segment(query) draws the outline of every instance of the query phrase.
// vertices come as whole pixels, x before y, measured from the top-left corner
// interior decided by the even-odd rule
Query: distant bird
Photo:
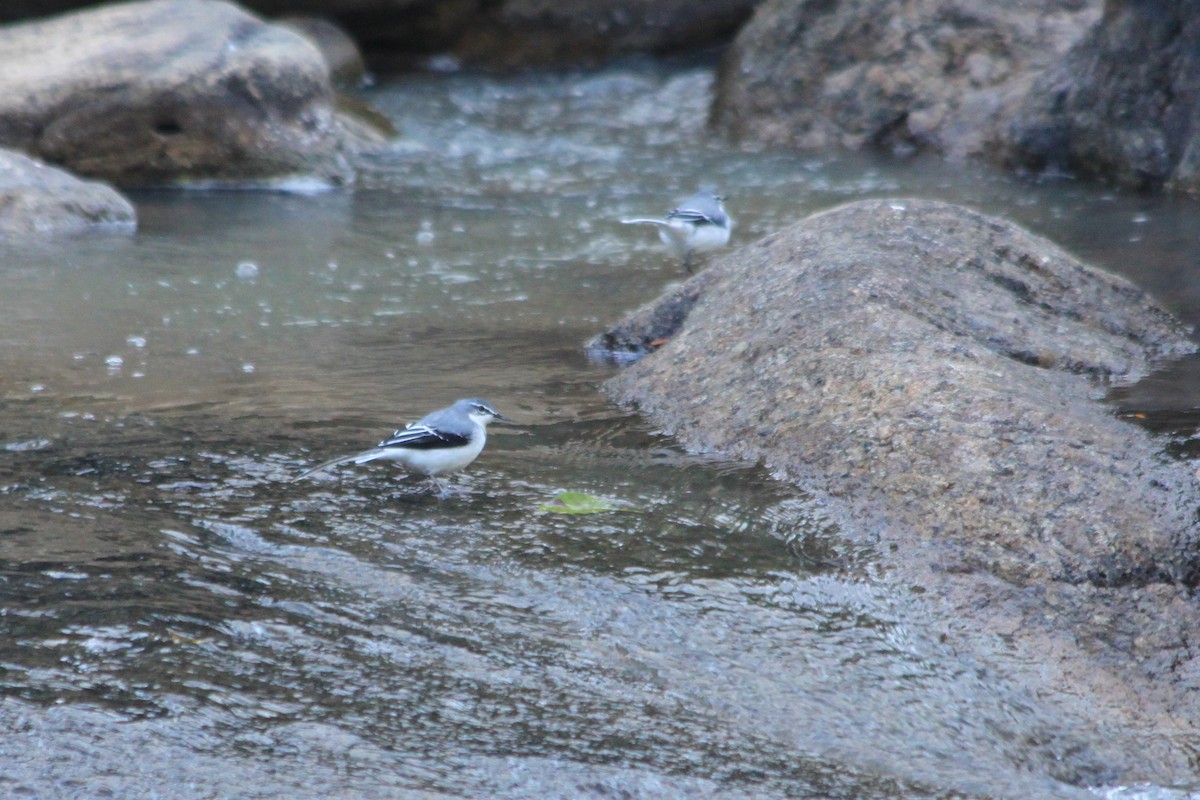
[[[691,196],[668,214],[665,219],[649,218],[622,219],[623,224],[650,224],[658,227],[660,239],[674,252],[683,258],[683,264],[688,275],[692,274],[691,257],[694,252],[706,252],[720,248],[728,243],[733,224],[723,205],[724,197],[704,189]]]
[[[423,474],[437,482],[438,476],[463,469],[477,458],[485,445],[487,436],[486,427],[494,419],[507,419],[481,398],[459,399],[451,406],[431,412],[416,422],[396,431],[373,448],[362,452],[333,459],[307,470],[296,477],[296,481],[338,465],[348,463],[361,464],[377,460],[398,461],[410,470]]]

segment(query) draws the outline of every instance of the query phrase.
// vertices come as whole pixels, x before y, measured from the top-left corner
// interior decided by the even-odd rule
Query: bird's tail
[[[380,447],[350,455],[340,457],[324,462],[301,473],[291,480],[295,482],[317,473],[324,471],[333,467],[348,463],[362,464],[379,457],[384,451]]]
[[[622,224],[650,224],[663,227],[669,226],[669,224],[666,220],[651,218],[636,218],[621,220]]]

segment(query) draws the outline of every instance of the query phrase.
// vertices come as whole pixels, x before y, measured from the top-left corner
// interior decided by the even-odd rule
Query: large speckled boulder
[[[120,233],[131,233],[136,227],[136,216],[132,205],[116,191],[107,185],[81,180],[65,172],[12,151],[0,149],[0,240],[7,240],[77,233],[92,230],[108,230]]]
[[[91,177],[97,177],[122,185],[151,185],[172,183],[341,185],[353,180],[350,154],[375,139],[368,130],[337,113],[328,65],[314,45],[293,31],[267,24],[230,3],[213,0],[148,0],[113,5],[0,29],[0,144]]]
[[[767,0],[740,32],[726,54],[719,76],[713,120],[717,128],[741,140],[810,149],[879,147],[904,152],[924,150],[959,158],[988,152],[1015,105],[1022,101],[1034,77],[1079,39],[1100,14],[1100,0],[1057,0],[996,3],[988,0],[841,0],[833,3]]]
[[[929,622],[962,649],[1028,678],[1038,696],[1049,691],[1138,736],[1137,751],[1166,771],[1150,774],[1188,774],[1188,754],[1175,735],[1200,715],[1200,658],[1187,643],[1200,617],[1189,592],[1200,580],[1200,489],[1189,465],[1163,456],[1161,443],[1099,402],[1104,387],[1144,377],[1156,362],[1195,350],[1184,329],[1136,286],[1081,263],[1049,242],[1001,220],[930,200],[861,201],[819,214],[729,254],[591,343],[592,349],[637,360],[605,384],[613,398],[633,405],[689,448],[760,462],[806,491],[849,538],[877,551],[892,581],[918,587],[931,608]]]
[[[607,386],[614,395],[644,409],[691,446],[761,460],[812,491],[849,497],[855,510],[931,539],[962,542],[954,557],[1014,580],[1053,579],[1111,584],[1163,579],[1176,572],[1179,542],[1200,542],[1189,500],[1200,501],[1189,471],[1158,464],[1158,448],[1142,430],[1118,420],[1096,400],[1094,378],[1126,382],[1145,374],[1153,360],[1193,350],[1179,325],[1139,290],[1121,279],[1084,266],[1057,247],[1010,224],[953,206],[927,201],[863,201],[817,215],[740,250],[605,336],[597,343],[618,351],[669,338],[669,342],[615,377]],[[1189,491],[1179,497],[1154,488],[1177,485]]]

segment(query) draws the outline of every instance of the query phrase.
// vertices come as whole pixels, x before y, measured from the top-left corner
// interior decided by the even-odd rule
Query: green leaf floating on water
[[[574,491],[562,491],[556,495],[553,502],[539,506],[540,510],[566,514],[591,514],[615,511],[637,511],[637,509],[586,493]]]

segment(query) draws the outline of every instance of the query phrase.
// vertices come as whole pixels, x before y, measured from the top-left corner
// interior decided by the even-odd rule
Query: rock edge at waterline
[[[136,229],[136,214],[132,204],[111,187],[97,182],[83,181],[65,172],[16,152],[0,149],[0,241],[74,234],[94,230],[131,233]]]
[[[1135,381],[1159,361],[1196,350],[1183,327],[1132,284],[1084,265],[1051,243],[1004,221],[951,205],[923,200],[871,200],[820,213],[727,256],[591,343],[595,350],[648,354],[605,384],[613,398],[636,406],[689,448],[759,461],[812,494],[847,534],[876,543],[893,581],[922,590],[911,597],[963,651],[1031,684],[1034,694],[1097,720],[1131,756],[1115,769],[1124,781],[1192,778],[1183,735],[1195,735],[1200,662],[1186,644],[1200,617],[1187,595],[1197,579],[1197,482],[1185,464],[1166,459],[1150,434],[1118,419],[1099,400],[1106,384]]]

